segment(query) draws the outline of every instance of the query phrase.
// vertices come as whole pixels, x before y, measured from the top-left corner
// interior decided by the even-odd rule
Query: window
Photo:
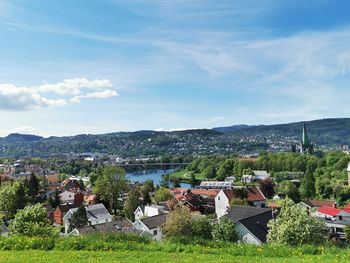
[[[153,230],[153,235],[157,235],[157,230]]]

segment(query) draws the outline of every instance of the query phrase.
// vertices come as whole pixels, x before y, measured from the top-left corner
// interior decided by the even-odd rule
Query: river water
[[[143,182],[147,180],[151,180],[153,181],[155,185],[159,185],[162,178],[162,175],[172,173],[174,172],[174,169],[167,170],[159,169],[157,170],[145,170],[128,173],[126,175],[127,179],[134,182]],[[180,183],[181,187],[186,188],[191,188],[191,185],[187,183]]]

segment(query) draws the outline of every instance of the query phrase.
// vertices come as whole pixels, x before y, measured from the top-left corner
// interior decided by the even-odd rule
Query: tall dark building
[[[301,144],[299,148],[300,148],[300,151],[302,154],[307,153],[313,154],[314,152],[314,147],[310,140],[309,139],[306,126],[306,124],[304,121],[303,126],[302,133]]]
[[[291,148],[292,152],[299,152],[303,154],[307,153],[312,154],[314,153],[314,146],[311,142],[308,136],[306,125],[305,121],[303,124],[302,133],[300,144],[301,145],[292,145]]]

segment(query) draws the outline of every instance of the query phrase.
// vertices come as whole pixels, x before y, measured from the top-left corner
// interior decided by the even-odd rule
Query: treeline
[[[235,176],[238,181],[243,174],[252,174],[252,170],[267,170],[275,180],[279,183],[280,189],[287,189],[286,192],[293,190],[294,196],[293,200],[296,201],[301,198],[336,199],[338,202],[343,203],[350,199],[350,189],[348,185],[346,168],[350,160],[350,156],[340,151],[333,151],[320,156],[310,155],[304,155],[296,153],[272,153],[262,152],[257,159],[241,159],[235,156],[205,157],[200,157],[195,159],[188,165],[187,169],[204,178],[222,180],[230,176]],[[299,179],[301,184],[291,185],[290,179]],[[295,194],[295,186],[299,192]]]

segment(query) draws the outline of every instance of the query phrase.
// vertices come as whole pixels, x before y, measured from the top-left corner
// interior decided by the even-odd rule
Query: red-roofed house
[[[334,201],[328,200],[303,200],[297,205],[304,207],[308,209],[314,208],[325,207],[330,207],[337,208],[338,204]]]
[[[350,213],[344,210],[343,210],[336,208],[324,206],[319,208],[318,208],[316,212],[316,216],[329,220],[334,220],[332,221],[339,220],[350,220]]]

